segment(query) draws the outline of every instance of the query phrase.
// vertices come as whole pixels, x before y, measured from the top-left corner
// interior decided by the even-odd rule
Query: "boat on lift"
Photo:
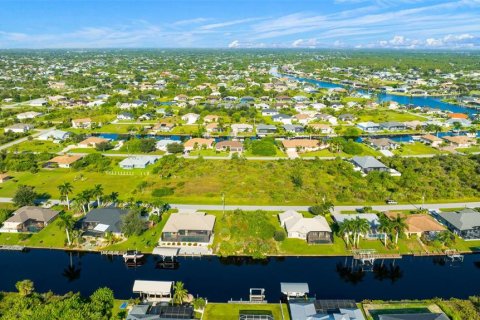
[[[144,254],[137,250],[127,250],[123,255],[124,260],[127,261],[136,261],[142,259],[144,256]]]

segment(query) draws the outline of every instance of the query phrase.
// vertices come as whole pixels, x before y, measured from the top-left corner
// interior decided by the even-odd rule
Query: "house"
[[[378,316],[378,320],[449,320],[449,317],[442,313],[405,313],[403,314],[382,314]]]
[[[279,112],[277,110],[273,109],[266,109],[262,110],[262,116],[274,116],[279,114]]]
[[[443,139],[448,142],[453,146],[457,148],[467,148],[475,144],[476,144],[476,138],[464,136],[447,136],[443,138]]]
[[[141,115],[138,119],[140,121],[149,121],[155,118],[155,116],[150,113],[145,113]]]
[[[127,316],[126,320],[171,320],[176,319],[191,320],[195,319],[194,307],[190,305],[180,305],[160,304],[162,303],[154,305],[152,304],[146,304],[136,305],[132,307]],[[161,297],[163,298],[164,302],[168,302],[165,300],[171,300],[171,289],[169,292],[167,285],[161,286],[155,286],[156,289],[148,289],[141,287],[137,283],[133,292],[140,293],[143,298],[149,301],[154,300],[158,300],[162,301]],[[159,281],[147,281],[150,282],[161,282]],[[161,288],[165,286],[165,290]],[[170,289],[172,286],[170,283]]]
[[[35,99],[30,101],[29,104],[30,106],[35,107],[39,107],[46,106],[48,102],[47,100],[43,98],[38,98],[40,99]]]
[[[224,151],[239,152],[243,152],[244,149],[243,144],[242,142],[238,141],[224,140],[226,141],[222,141],[218,142],[215,146],[215,149],[218,151]]]
[[[214,139],[194,138],[192,138],[184,143],[185,151],[190,151],[198,148],[199,149],[205,148],[208,149],[212,149],[215,141]]]
[[[419,238],[423,236],[427,237],[427,239],[431,240],[435,239],[437,234],[441,232],[446,230],[446,228],[429,215],[423,214],[411,214],[407,215],[404,215],[405,219],[405,223],[407,226],[405,233],[409,238],[412,234]],[[391,219],[395,219],[399,214],[395,212],[387,212],[385,215]]]
[[[233,124],[231,125],[232,133],[235,136],[239,134],[237,133],[248,133],[253,132],[253,126],[248,124]]]
[[[187,113],[181,117],[182,120],[186,122],[187,125],[191,124],[195,124],[197,122],[200,117],[200,115],[193,113]]]
[[[380,130],[381,128],[379,124],[372,122],[361,122],[357,124],[357,127],[365,132],[376,132]]]
[[[14,124],[10,126],[4,128],[4,132],[7,133],[7,132],[22,133],[26,133],[34,128],[34,126],[30,124],[26,124],[18,123],[19,124]]]
[[[449,230],[466,240],[480,239],[480,212],[470,208],[466,208],[455,212],[438,212],[434,213],[435,217],[442,223],[447,226]]]
[[[58,215],[60,211],[56,211],[49,209],[40,207],[30,206],[24,206],[15,211],[11,217],[4,222],[3,226],[0,230],[0,232],[37,232],[45,227],[55,219]]]
[[[83,129],[87,128],[91,128],[93,123],[91,119],[89,118],[83,118],[79,119],[76,119],[72,120],[72,127],[75,128],[83,128]]]
[[[117,115],[117,120],[131,120],[129,121],[135,120],[135,116],[132,114],[128,112],[123,112]]]
[[[220,118],[218,115],[208,115],[204,117],[204,123],[218,122]]]
[[[79,221],[80,228],[84,231],[84,235],[91,236],[100,237],[104,237],[106,233],[111,233],[117,236],[122,236],[121,226],[122,228],[122,217],[126,215],[129,212],[126,210],[114,207],[108,207],[106,208],[96,208],[88,212],[84,218]]]
[[[394,141],[388,138],[383,138],[373,139],[373,138],[367,140],[368,144],[373,148],[377,150],[392,150],[397,149],[400,145]]]
[[[429,134],[428,134],[420,137],[419,136],[419,141],[436,148],[440,146],[444,141],[444,140],[433,135]]]
[[[60,168],[70,168],[72,164],[81,159],[82,157],[83,156],[70,155],[67,154],[63,155],[57,156],[49,160],[46,164],[49,167],[52,163]]]
[[[383,239],[384,235],[378,232],[378,228],[380,225],[379,219],[377,215],[373,213],[363,213],[361,214],[332,214],[332,217],[339,226],[345,222],[345,221],[354,220],[358,218],[367,220],[370,225],[370,230],[367,234],[362,234],[362,237],[369,239]]]
[[[13,178],[11,177],[13,176],[8,175],[10,174],[4,173],[0,173],[0,183],[3,183]]]
[[[315,244],[322,243],[333,243],[333,233],[326,219],[322,216],[316,216],[313,218],[305,218],[299,213],[295,211],[287,211],[278,215],[281,226],[285,228],[289,238],[295,238],[305,240],[309,243]]]
[[[175,126],[175,124],[166,122],[162,122],[154,125],[151,131],[154,133],[161,132],[170,132]]]
[[[299,139],[293,139],[289,140],[283,140],[282,142],[283,146],[286,151],[294,151],[309,152],[318,150],[323,149],[327,147],[326,145],[321,144],[319,140]]]
[[[278,114],[271,117],[274,122],[280,122],[284,124],[291,124],[292,122],[292,117],[284,114]]]
[[[450,119],[467,119],[469,118],[467,114],[459,113],[450,113],[446,116]]]
[[[380,123],[380,125],[381,129],[391,131],[395,131],[406,130],[407,128],[405,124],[399,122],[395,122],[391,121],[392,122],[386,122]]]
[[[445,123],[446,126],[451,126],[455,127],[458,123],[461,127],[469,127],[473,124],[472,123],[469,119],[448,119]]]
[[[408,130],[409,129],[416,130],[421,129],[426,127],[426,126],[425,122],[420,121],[416,120],[412,120],[414,121],[408,121],[404,122],[404,123]]]
[[[98,144],[109,142],[109,139],[102,138],[100,137],[96,137],[92,136],[92,137],[87,138],[79,143],[78,142],[78,147],[83,148],[96,148]]]
[[[16,116],[18,120],[33,119],[43,114],[39,112],[30,111],[28,112],[20,113],[16,115]]]
[[[368,173],[372,171],[388,172],[390,169],[387,167],[385,165],[375,158],[371,156],[356,156],[351,159],[351,160],[355,167],[360,170],[367,174]]]
[[[338,116],[338,119],[341,121],[348,122],[352,122],[356,120],[356,116],[355,116],[352,114],[342,114]]]
[[[49,140],[58,141],[63,141],[71,137],[72,134],[73,133],[60,130],[51,130],[51,131],[44,133],[37,137],[38,140],[45,141]]]
[[[295,120],[299,123],[305,125],[309,123],[311,121],[315,119],[309,114],[305,114],[301,113],[303,114],[298,114],[294,115],[294,120]]]
[[[272,134],[276,132],[277,132],[277,130],[276,126],[273,125],[259,124],[256,129],[258,135],[263,135]]]
[[[179,211],[181,212],[171,214],[162,231],[161,240],[163,241],[186,242],[196,242],[207,243],[211,241],[212,236],[215,223],[215,216],[201,212]]]
[[[158,156],[152,156],[144,155],[146,156],[141,155],[143,156],[133,156],[126,158],[119,163],[119,166],[123,169],[134,169],[139,168],[143,169],[152,164],[156,162],[159,158]]]
[[[218,123],[212,122],[213,123],[208,123],[205,127],[207,133],[217,133],[222,132],[222,129]]]
[[[168,145],[171,144],[176,143],[180,143],[180,141],[177,141],[169,139],[163,139],[165,140],[160,140],[156,142],[156,149],[159,150],[163,151],[167,151]]]
[[[132,292],[140,295],[140,299],[144,301],[151,302],[170,302],[172,298],[172,291],[174,283],[173,281],[153,281],[139,280],[135,280],[133,287]],[[141,319],[150,319],[150,317],[141,317]]]
[[[307,125],[309,126],[307,127],[311,128],[314,132],[318,132],[322,134],[330,134],[334,133],[334,132],[333,128],[326,124],[315,123],[311,123]]]
[[[304,127],[302,125],[296,124],[287,124],[283,125],[283,128],[286,132],[291,133],[301,133],[305,131]]]
[[[302,299],[297,299],[289,300],[288,303],[290,314],[290,318],[297,320],[365,320],[362,310],[359,309],[354,301],[350,300],[322,300],[306,299],[303,297],[298,297]]]

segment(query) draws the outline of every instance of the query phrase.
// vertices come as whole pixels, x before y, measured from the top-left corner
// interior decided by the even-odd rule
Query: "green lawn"
[[[9,245],[19,245],[31,247],[54,248],[64,248],[66,240],[66,234],[64,229],[58,226],[59,220],[55,220],[54,222],[50,224],[38,233],[30,234],[0,233],[0,244]],[[22,237],[28,237],[25,239]]]
[[[262,156],[253,154],[250,150],[246,150],[243,155],[248,158],[263,157],[269,157],[271,156]],[[275,147],[276,151],[276,154],[272,156],[271,157],[286,157],[286,154],[281,150],[277,147]]]
[[[415,143],[402,144],[400,148],[396,150],[393,151],[394,154],[401,155],[401,156],[406,155],[413,155],[434,154],[442,154],[447,153],[449,152],[442,151],[432,147],[419,142],[413,142]]]
[[[173,134],[191,134],[199,132],[199,128],[203,127],[202,126],[197,124],[192,124],[194,125],[187,125],[175,126],[170,133]]]
[[[394,121],[401,122],[417,120],[424,121],[426,118],[422,117],[408,113],[397,111],[385,109],[378,109],[376,110],[368,111],[363,114],[359,115],[359,119],[358,122],[366,122],[370,121],[379,123],[380,122]]]
[[[457,151],[468,154],[473,153],[480,153],[480,146],[473,146],[469,148],[460,148],[456,149]]]
[[[7,149],[10,151],[23,152],[23,151],[34,152],[44,152],[55,153],[60,151],[65,147],[60,144],[53,143],[52,141],[29,140],[26,141],[15,145]]]
[[[333,153],[328,149],[324,149],[322,150],[313,152],[309,152],[300,154],[300,157],[335,157],[350,158],[354,156],[343,152],[335,153],[337,152]],[[362,156],[381,156],[381,153],[363,144],[357,143],[357,145],[361,146],[362,150],[362,152],[357,155]]]
[[[280,304],[239,304],[217,303],[208,303],[206,306],[204,315],[203,320],[238,320],[239,318],[240,311],[244,310],[253,311],[270,311],[275,319],[281,319],[290,320],[288,309],[287,305],[284,304],[280,307]],[[283,307],[283,314],[284,318],[282,318],[282,312],[281,307]]]

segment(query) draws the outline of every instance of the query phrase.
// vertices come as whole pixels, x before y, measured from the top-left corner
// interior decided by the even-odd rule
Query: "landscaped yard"
[[[373,303],[364,303],[363,307],[368,319],[371,320],[379,320],[379,315],[396,314],[401,314],[424,313],[442,313],[441,309],[434,303],[426,302],[418,301],[420,302],[397,302],[377,304]]]
[[[4,233],[0,233],[0,245],[19,245],[31,247],[54,248],[64,248],[66,241],[66,236],[65,229],[59,227],[59,220],[57,219],[52,223],[39,232],[34,234]]]
[[[406,155],[417,155],[438,154],[444,154],[449,152],[439,150],[430,146],[424,144],[419,142],[415,142],[413,143],[408,143],[402,144],[400,148],[396,150],[393,151],[393,153],[399,155],[403,156]]]
[[[270,311],[272,314],[274,319],[283,319],[288,320],[290,319],[287,305],[283,304],[281,307],[280,304],[238,304],[216,303],[208,303],[205,309],[204,320],[238,320],[239,318],[240,311]],[[282,312],[281,308],[283,308],[283,318],[282,316]]]

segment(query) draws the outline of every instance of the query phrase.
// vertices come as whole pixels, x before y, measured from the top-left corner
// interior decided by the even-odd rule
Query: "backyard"
[[[288,309],[287,305],[273,304],[238,304],[216,303],[208,303],[205,309],[203,319],[206,320],[215,320],[219,319],[226,320],[238,320],[239,318],[240,311],[268,311],[272,313],[274,319],[281,319],[290,320]]]

